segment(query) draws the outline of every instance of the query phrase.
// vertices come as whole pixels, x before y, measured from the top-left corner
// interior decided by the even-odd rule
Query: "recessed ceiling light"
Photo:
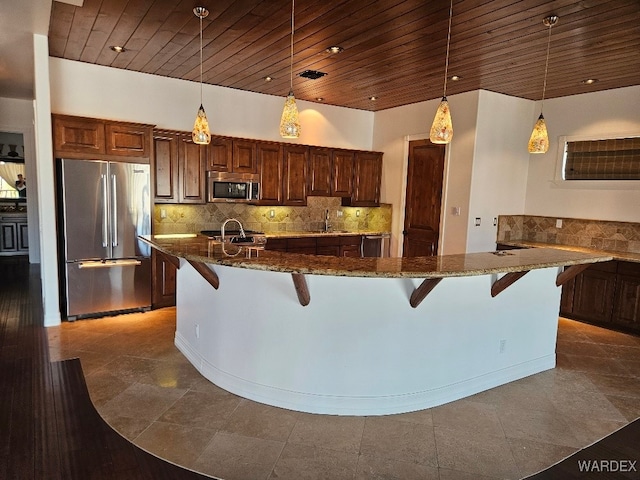
[[[330,46],[330,47],[326,49],[326,52],[331,54],[335,54],[340,53],[345,50],[343,49],[345,48],[338,46]]]
[[[322,97],[316,97],[316,101],[320,102],[324,101],[324,98]]]
[[[110,46],[109,48],[113,51],[117,53],[122,53],[126,51],[126,49],[122,46],[117,45],[115,46]]]
[[[594,83],[598,82],[598,79],[586,79],[581,81],[583,82],[581,83],[588,85],[594,84]]]
[[[372,96],[368,98],[370,99],[368,100],[375,101],[379,98],[376,96]]]
[[[273,77],[269,76],[265,76],[264,79],[264,81],[269,82],[271,82],[273,79]]]
[[[449,78],[453,81],[457,81],[462,79],[462,77],[457,75],[454,75]]]

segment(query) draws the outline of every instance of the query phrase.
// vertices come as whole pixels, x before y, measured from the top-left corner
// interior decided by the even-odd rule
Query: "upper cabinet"
[[[378,206],[380,199],[380,191],[382,171],[382,153],[376,152],[356,152],[354,158],[354,171],[353,192],[351,197],[343,200],[343,205],[354,206]]]
[[[309,157],[309,148],[305,146],[291,145],[284,145],[283,188],[283,205],[302,206],[307,205],[307,188],[307,176]]]
[[[208,146],[208,152],[206,170],[213,171],[233,173],[257,173],[256,141],[213,136],[211,142]]]
[[[257,142],[256,148],[258,165],[258,169],[260,176],[260,188],[261,190],[259,203],[263,205],[281,205],[283,198],[283,148],[281,144],[268,142]]]
[[[350,197],[352,196],[354,151],[312,147],[309,156],[308,195],[325,196]]]
[[[205,164],[207,157],[207,148],[196,144],[192,140],[190,132],[167,131],[155,130],[154,135],[154,173],[155,203],[205,203]]]
[[[58,157],[77,158],[85,158],[142,163],[150,163],[153,125],[131,123],[62,115],[53,115],[54,156]]]

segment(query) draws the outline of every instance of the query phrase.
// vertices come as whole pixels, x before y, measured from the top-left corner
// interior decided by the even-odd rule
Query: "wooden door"
[[[205,147],[194,143],[190,135],[181,135],[179,143],[179,203],[205,203],[205,170],[204,166],[206,150]]]
[[[233,173],[256,173],[256,142],[248,140],[233,140]]]
[[[213,136],[208,147],[207,170],[222,172],[231,172],[233,167],[233,152],[232,139],[223,137]]]
[[[353,192],[351,206],[378,206],[379,204],[382,169],[382,154],[375,152],[356,152],[354,158],[354,179]]]
[[[309,155],[309,174],[308,195],[327,196],[331,196],[331,150],[326,148],[311,148]]]
[[[617,262],[613,261],[594,264],[575,277],[575,286],[573,310],[573,314],[576,318],[588,321],[599,322],[610,322],[612,318],[613,304],[613,300],[615,289]]]
[[[156,203],[176,203],[178,199],[177,191],[178,187],[178,140],[179,136],[174,133],[157,131],[154,135],[154,160],[153,165],[154,197]]]
[[[283,205],[293,205],[302,206],[306,205],[306,198],[307,194],[306,189],[309,151],[308,147],[300,146],[284,146],[284,158]]]
[[[260,198],[259,203],[262,205],[282,205],[282,182],[283,160],[282,146],[277,143],[265,143],[259,142],[257,145],[258,170],[260,175]]]
[[[409,150],[405,212],[403,257],[430,256],[437,255],[438,247],[445,153],[445,147],[441,145],[434,145],[428,140],[410,141]]]
[[[332,153],[332,173],[331,196],[344,197],[351,197],[353,189],[353,175],[354,153],[349,151],[334,150]]]

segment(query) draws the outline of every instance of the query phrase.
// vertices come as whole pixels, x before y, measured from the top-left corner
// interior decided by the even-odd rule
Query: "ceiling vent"
[[[307,70],[303,72],[298,75],[304,78],[315,80],[324,76],[328,74],[319,71],[311,70]]]

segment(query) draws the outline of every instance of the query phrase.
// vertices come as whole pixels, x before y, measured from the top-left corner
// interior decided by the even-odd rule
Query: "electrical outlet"
[[[481,224],[481,219],[480,217],[476,217],[475,220],[475,226],[480,226]]]
[[[270,218],[274,218],[275,216],[275,210],[273,209],[272,208],[269,212],[269,216]]]
[[[167,217],[166,209],[162,208],[160,210],[160,217],[163,219]]]
[[[493,226],[497,226],[498,222],[498,221],[497,217],[494,217],[493,222]]]
[[[356,210],[356,217],[359,217],[360,215],[360,210],[358,210],[360,209]]]
[[[199,338],[200,334],[200,328],[199,324],[195,324],[195,334],[196,338]]]
[[[563,221],[561,220],[563,219],[557,219],[556,222],[556,228],[562,228]]]
[[[499,353],[502,354],[505,352],[506,346],[506,339],[501,339],[499,345]]]
[[[337,210],[336,216],[338,217],[342,217],[343,215],[343,214],[342,210]]]

